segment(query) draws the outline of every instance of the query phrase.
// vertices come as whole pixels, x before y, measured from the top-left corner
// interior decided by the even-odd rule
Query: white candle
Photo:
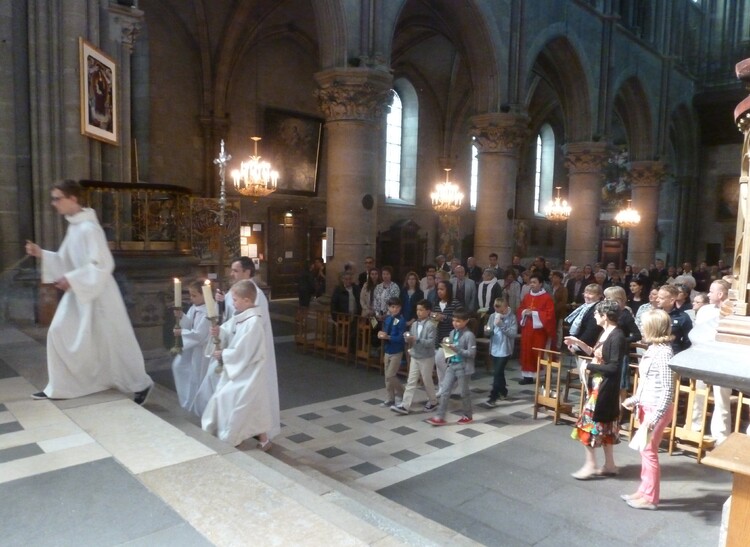
[[[213,297],[211,290],[211,285],[209,280],[206,280],[205,284],[203,285],[202,290],[206,307],[208,317],[218,317],[218,313],[216,303]]]
[[[174,307],[182,307],[182,289],[181,280],[178,278],[174,278]]]

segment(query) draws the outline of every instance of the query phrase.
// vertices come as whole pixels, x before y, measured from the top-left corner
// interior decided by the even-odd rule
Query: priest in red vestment
[[[547,348],[549,343],[555,337],[556,323],[554,311],[554,302],[551,296],[543,288],[541,276],[535,273],[530,276],[529,281],[530,292],[524,296],[517,310],[518,323],[521,331],[520,360],[522,375],[521,384],[530,384],[535,382],[536,367],[538,352],[533,351],[533,348]]]

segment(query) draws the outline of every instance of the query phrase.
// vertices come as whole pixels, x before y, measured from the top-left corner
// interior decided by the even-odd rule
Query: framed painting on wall
[[[81,87],[80,95],[81,109],[81,134],[114,145],[118,145],[117,82],[117,73],[115,61],[83,38],[79,38]]]
[[[268,108],[264,114],[264,139],[262,143],[262,156],[267,157],[279,175],[276,193],[304,195],[316,195],[323,120],[314,117],[287,111]]]

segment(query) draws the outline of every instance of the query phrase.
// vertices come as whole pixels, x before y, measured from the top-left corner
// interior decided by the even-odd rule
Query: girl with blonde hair
[[[632,508],[654,510],[658,507],[660,491],[660,470],[658,456],[658,449],[664,429],[670,424],[673,410],[673,396],[675,388],[675,376],[669,366],[673,354],[670,316],[662,310],[654,309],[645,313],[642,320],[643,340],[650,344],[639,364],[640,380],[636,394],[622,402],[625,408],[636,412],[642,428],[647,428],[650,434],[645,447],[640,451],[642,463],[641,474],[641,482],[637,491],[632,494],[624,494],[620,497]]]

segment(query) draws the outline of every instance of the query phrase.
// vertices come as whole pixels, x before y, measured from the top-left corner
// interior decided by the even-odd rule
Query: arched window
[[[402,107],[402,103],[398,93],[394,90],[392,103],[386,121],[386,156],[385,189],[386,199],[390,200],[395,198],[400,200],[401,176],[402,132],[402,120],[403,114]]]
[[[418,132],[418,102],[415,88],[406,80],[398,78],[394,84],[394,93],[393,102],[386,120],[385,188],[386,203],[394,203],[415,205],[416,200],[416,175]]]
[[[538,133],[536,143],[534,191],[534,211],[537,216],[544,216],[543,209],[546,203],[552,199],[554,174],[554,161],[555,139],[554,132],[549,124],[544,124]]]
[[[471,163],[470,186],[470,210],[476,210],[478,185],[478,150],[475,144],[472,144],[471,151]]]

